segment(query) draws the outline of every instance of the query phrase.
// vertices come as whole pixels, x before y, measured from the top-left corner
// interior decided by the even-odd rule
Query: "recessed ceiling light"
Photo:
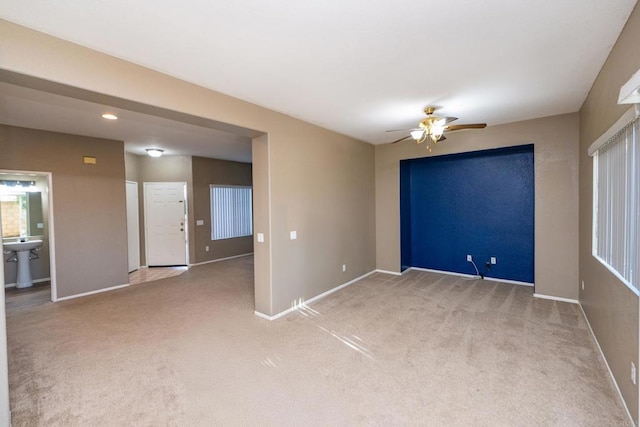
[[[103,114],[102,113],[102,118],[109,120],[117,120],[118,118],[115,114],[107,113]]]
[[[156,148],[145,149],[149,156],[154,157],[159,157],[163,155],[164,150]]]

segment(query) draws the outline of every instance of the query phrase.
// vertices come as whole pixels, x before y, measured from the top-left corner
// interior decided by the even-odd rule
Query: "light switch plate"
[[[257,242],[262,243],[264,242],[264,234],[262,233],[257,233]]]
[[[203,226],[204,224],[204,220],[196,220],[196,225],[199,226]]]
[[[296,240],[297,238],[297,232],[295,231],[291,231],[290,234],[290,239],[292,240]]]

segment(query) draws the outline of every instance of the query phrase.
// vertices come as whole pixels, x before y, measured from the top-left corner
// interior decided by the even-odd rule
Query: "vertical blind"
[[[620,278],[628,286],[636,293],[640,295],[640,234],[639,230],[640,214],[640,136],[640,120],[636,118],[613,136],[606,144],[599,148],[594,157],[594,213],[593,236],[593,254]]]
[[[226,186],[216,186],[212,185],[210,189],[211,193],[211,206],[212,240],[217,240],[251,235],[253,234],[252,225],[252,187]]]

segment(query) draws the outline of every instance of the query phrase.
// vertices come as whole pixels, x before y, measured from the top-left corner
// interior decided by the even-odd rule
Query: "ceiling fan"
[[[436,107],[425,107],[424,111],[427,117],[419,122],[418,128],[408,129],[410,134],[392,142],[389,144],[394,144],[410,138],[414,139],[419,144],[429,140],[427,147],[430,150],[429,142],[435,144],[446,139],[443,133],[468,129],[481,129],[486,127],[486,123],[470,124],[462,124],[458,125],[448,124],[458,119],[454,117],[439,117],[434,115]],[[395,132],[395,130],[387,132]]]

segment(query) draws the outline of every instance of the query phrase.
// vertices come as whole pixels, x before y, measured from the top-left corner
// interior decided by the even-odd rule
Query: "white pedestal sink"
[[[42,244],[42,240],[29,240],[31,241],[19,242],[21,241],[3,243],[3,249],[5,252],[16,252],[18,266],[17,281],[17,288],[24,288],[32,286],[33,284],[31,276],[29,260],[30,260],[30,251],[39,248]]]

